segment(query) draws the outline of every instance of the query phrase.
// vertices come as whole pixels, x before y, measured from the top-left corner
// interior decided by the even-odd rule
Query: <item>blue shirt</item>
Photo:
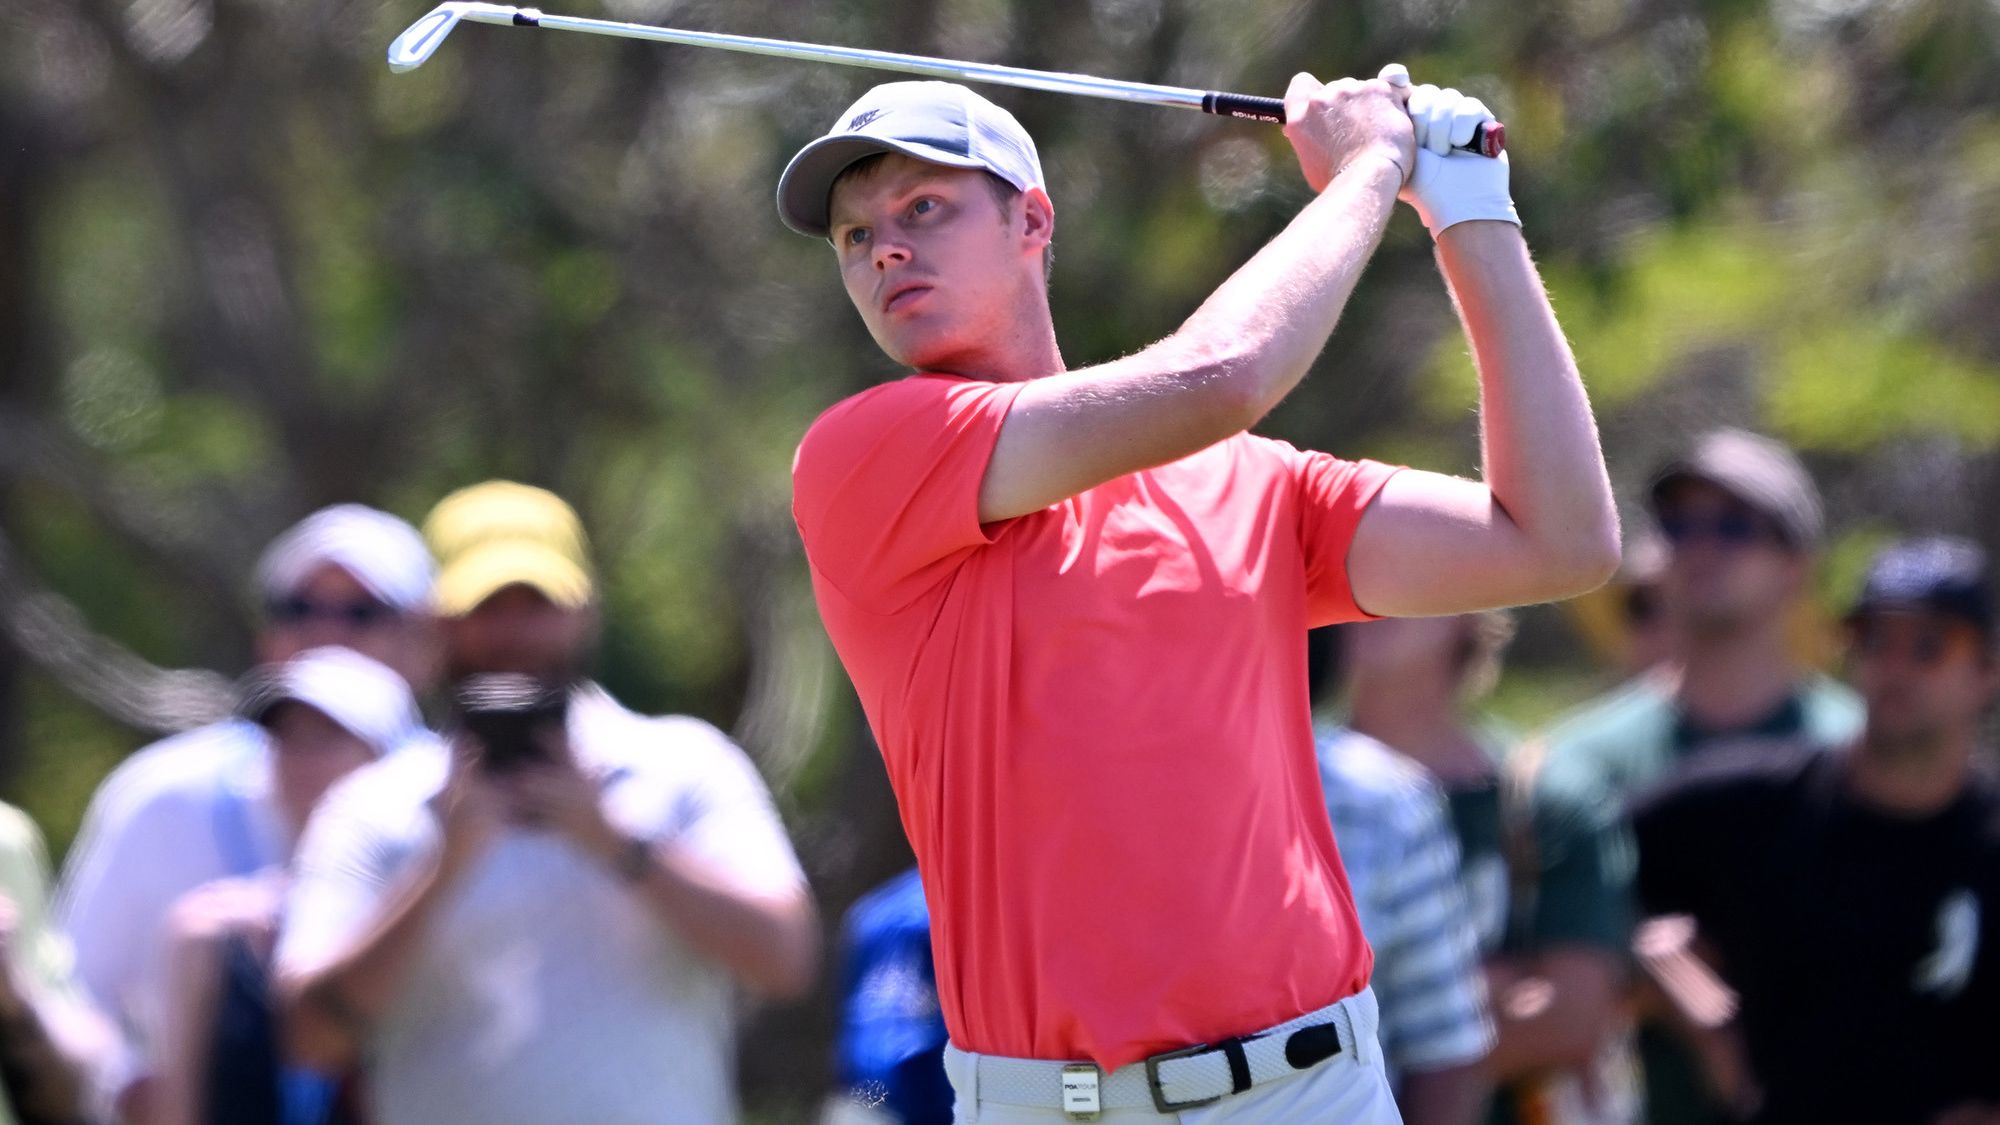
[[[851,1096],[911,1125],[951,1125],[952,1093],[942,1065],[942,1052],[948,1037],[937,996],[928,911],[915,867],[863,896],[848,912],[843,922],[843,991],[837,1051],[838,1077]]]

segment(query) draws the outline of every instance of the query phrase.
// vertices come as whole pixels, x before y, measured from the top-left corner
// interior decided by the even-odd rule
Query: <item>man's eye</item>
[[[861,245],[866,242],[869,232],[867,228],[855,227],[848,230],[844,236],[844,243],[851,247]]]
[[[939,201],[927,197],[917,200],[911,207],[912,214],[920,215],[925,214],[936,209]]]

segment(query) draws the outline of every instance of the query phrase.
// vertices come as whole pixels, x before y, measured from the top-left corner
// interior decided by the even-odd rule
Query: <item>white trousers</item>
[[[1285,1075],[1207,1106],[1165,1114],[1149,1109],[1105,1109],[1096,1120],[1107,1125],[1174,1122],[1183,1125],[1300,1125],[1323,1122],[1332,1125],[1402,1125],[1384,1070],[1376,1029],[1376,1005],[1371,991],[1354,997],[1353,1046],[1308,1069]],[[954,1120],[957,1125],[1037,1125],[1068,1121],[1059,1106],[1029,1107],[979,1099],[977,1088],[978,1055],[947,1045],[944,1062],[954,1093]]]

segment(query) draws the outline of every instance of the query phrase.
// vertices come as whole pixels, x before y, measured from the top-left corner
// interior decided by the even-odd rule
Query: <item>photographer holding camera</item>
[[[291,1047],[299,1062],[330,1069],[361,1061],[380,1123],[731,1121],[734,983],[773,997],[800,994],[815,975],[818,930],[804,880],[765,787],[744,754],[716,729],[693,718],[636,716],[581,676],[598,628],[595,586],[576,515],[553,494],[520,485],[493,481],[447,496],[427,519],[424,532],[440,564],[437,599],[455,693],[449,748],[401,755],[362,772],[329,798],[304,838],[277,959]]]

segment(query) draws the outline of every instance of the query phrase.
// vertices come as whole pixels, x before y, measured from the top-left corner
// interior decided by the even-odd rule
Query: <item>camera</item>
[[[505,773],[550,760],[542,741],[547,730],[561,736],[567,720],[569,693],[566,685],[552,684],[532,676],[504,673],[468,676],[453,689],[452,708],[456,723],[478,743],[481,765],[490,772]]]

